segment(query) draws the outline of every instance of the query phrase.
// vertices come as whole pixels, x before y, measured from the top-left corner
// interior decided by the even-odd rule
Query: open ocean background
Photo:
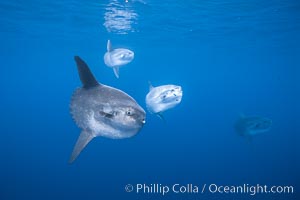
[[[0,200],[34,200],[75,199],[96,200],[109,199],[299,199],[300,107],[300,1],[296,0],[201,0],[132,0],[88,1],[72,0],[59,1],[17,0],[6,1],[0,0],[0,86],[0,126],[1,130],[0,149]],[[97,138],[92,141],[71,166],[67,163],[80,131],[73,121],[69,112],[70,99],[74,89],[81,86],[73,56],[80,55],[88,64],[99,82],[121,89],[133,97],[146,110],[145,97],[148,92],[148,80],[154,85],[173,84],[182,85],[183,97],[181,104],[165,113],[166,124],[148,112],[145,126],[135,137],[123,140]],[[171,185],[175,183],[200,185],[215,183],[221,185],[259,184],[264,185],[294,185],[294,194],[259,194],[255,196],[231,194],[169,194],[165,195],[126,193],[124,189],[125,185],[138,183]],[[235,133],[234,124],[241,114],[267,117],[273,120],[271,131],[257,136],[250,142]],[[120,79],[115,78],[112,70],[104,65],[103,59],[108,38],[114,47],[126,47],[136,52],[134,61],[120,69]]]

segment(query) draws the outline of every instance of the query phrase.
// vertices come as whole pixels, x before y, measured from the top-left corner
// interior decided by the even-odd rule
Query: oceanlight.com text
[[[204,184],[200,185],[194,184],[181,184],[177,183],[169,185],[165,184],[154,183],[152,184],[139,183],[137,184],[127,184],[125,187],[125,191],[134,193],[139,194],[155,194],[166,195],[171,193],[176,194],[202,194],[206,193],[215,194],[244,194],[253,196],[259,194],[294,194],[294,187],[286,185],[287,186],[271,186],[258,184],[254,185],[249,184],[233,185],[220,185],[212,183],[213,184]]]
[[[281,193],[291,194],[295,191],[294,190],[293,186],[272,186],[270,187],[266,185],[262,185],[258,184],[254,185],[245,184],[237,186],[226,186],[214,184],[210,184],[208,187],[208,191],[211,193],[223,193],[227,194],[231,193],[236,194],[247,194],[251,195],[262,194],[270,194],[268,193],[275,194],[283,194]]]

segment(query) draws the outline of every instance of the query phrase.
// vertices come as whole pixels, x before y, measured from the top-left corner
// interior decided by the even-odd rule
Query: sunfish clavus
[[[79,57],[75,56],[78,71],[83,87],[75,90],[71,100],[70,109],[71,114],[76,123],[82,130],[80,135],[76,143],[69,161],[71,163],[77,158],[80,153],[91,140],[96,137],[101,136],[114,139],[128,138],[133,136],[138,133],[145,123],[145,112],[143,109],[134,99],[124,92],[118,89],[97,82],[86,63]]]

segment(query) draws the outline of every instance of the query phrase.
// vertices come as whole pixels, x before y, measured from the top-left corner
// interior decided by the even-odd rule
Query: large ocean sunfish
[[[120,67],[129,63],[134,59],[134,52],[128,49],[122,48],[113,49],[111,43],[109,39],[107,42],[107,51],[104,56],[104,62],[108,67],[112,67],[115,75],[118,79],[119,77],[119,69]]]
[[[149,112],[152,113],[156,114],[158,116],[163,119],[162,113],[165,111],[174,107],[180,103],[182,98],[183,94],[181,86],[174,85],[168,84],[170,85],[164,85],[156,87],[153,87],[149,82],[149,92],[146,96],[146,105]]]
[[[272,124],[272,120],[264,117],[256,116],[244,116],[242,115],[237,121],[235,124],[235,129],[238,134],[249,138],[258,134],[268,132],[270,129]]]
[[[79,57],[75,56],[78,71],[83,87],[75,90],[71,100],[70,111],[72,116],[76,123],[82,130],[80,135],[76,143],[69,161],[71,163],[77,158],[80,153],[91,140],[96,137],[101,136],[114,139],[128,138],[133,136],[138,133],[145,123],[145,117],[146,113],[143,109],[134,99],[124,92],[118,89],[97,82],[86,63]]]

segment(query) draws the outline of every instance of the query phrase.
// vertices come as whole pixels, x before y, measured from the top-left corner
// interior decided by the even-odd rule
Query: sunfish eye
[[[126,115],[131,116],[132,114],[132,112],[130,111],[126,111]]]

